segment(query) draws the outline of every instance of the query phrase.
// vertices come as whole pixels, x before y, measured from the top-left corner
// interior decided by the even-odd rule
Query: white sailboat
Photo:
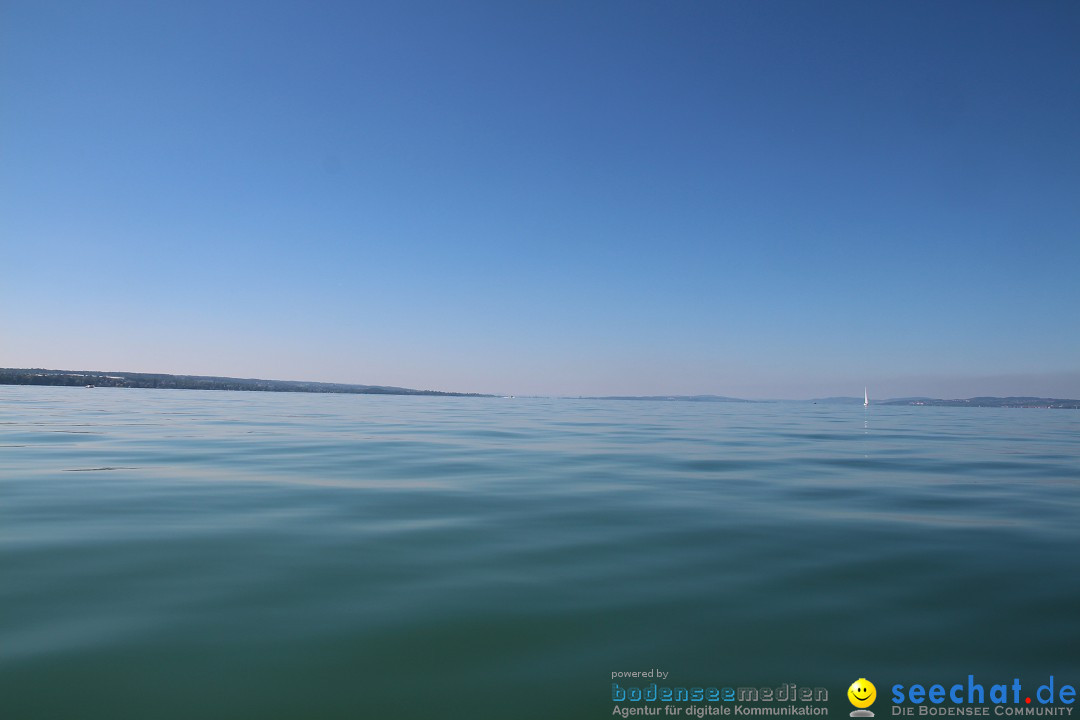
[[[868,394],[867,389],[864,385],[864,407],[868,407],[869,403],[868,398]]]

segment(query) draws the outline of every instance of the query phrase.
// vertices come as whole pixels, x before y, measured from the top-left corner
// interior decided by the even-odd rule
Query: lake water
[[[846,686],[863,676],[878,684],[878,718],[886,717],[892,683],[960,682],[972,673],[988,684],[1019,678],[1030,690],[1050,677],[1080,685],[1080,411],[1002,409],[366,396],[64,388],[0,387],[0,717],[16,719],[397,718],[611,718],[613,672],[661,668],[674,686],[827,686],[830,717],[847,717]]]

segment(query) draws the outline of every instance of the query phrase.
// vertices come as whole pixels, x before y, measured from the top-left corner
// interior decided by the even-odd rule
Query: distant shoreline
[[[502,397],[494,394],[453,392],[355,384],[148,373],[57,370],[44,369],[0,368],[0,385],[93,387],[284,392],[455,397]],[[925,397],[885,399],[871,402],[871,406],[986,407],[1026,409],[1080,409],[1080,400],[1020,396],[1000,397],[984,396],[964,399],[941,399]],[[714,395],[661,395],[639,396],[616,395],[612,396],[560,396],[565,399],[619,401],[714,403],[751,404],[785,402],[828,405],[863,405],[863,397],[832,397],[807,400],[753,400]]]
[[[377,386],[337,383],[251,379],[210,376],[178,375],[146,373],[0,368],[0,385],[62,386],[75,387],[108,387],[154,389],[213,390],[390,395],[461,397],[493,397],[485,394],[412,389],[389,386]]]
[[[1080,400],[1030,397],[976,397],[965,399],[905,398],[880,400],[871,402],[870,406],[909,406],[964,407],[1028,408],[1037,409],[1080,409]],[[837,405],[863,405],[864,401],[863,397],[836,397],[807,400],[752,400],[710,395],[694,395],[680,396],[672,395],[668,396],[583,396],[575,399],[597,400],[664,402],[723,403],[767,403],[788,402],[806,404]]]

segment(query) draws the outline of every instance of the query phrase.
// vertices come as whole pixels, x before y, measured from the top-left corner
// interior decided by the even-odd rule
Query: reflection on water
[[[1080,559],[1080,414],[1072,411],[478,399],[51,388],[0,388],[0,696],[12,718],[108,718],[607,717],[611,711],[608,680],[613,669],[663,667],[682,683],[798,684],[836,687],[832,715],[848,712],[842,692],[854,678],[947,679],[978,673],[1080,678]]]

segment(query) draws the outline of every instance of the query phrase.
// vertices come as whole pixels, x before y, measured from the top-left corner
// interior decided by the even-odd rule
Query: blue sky
[[[143,371],[336,381],[517,394],[713,393],[761,398],[845,394],[910,395],[1035,394],[1080,397],[1080,5],[1074,2],[457,2],[0,2],[0,366]]]

